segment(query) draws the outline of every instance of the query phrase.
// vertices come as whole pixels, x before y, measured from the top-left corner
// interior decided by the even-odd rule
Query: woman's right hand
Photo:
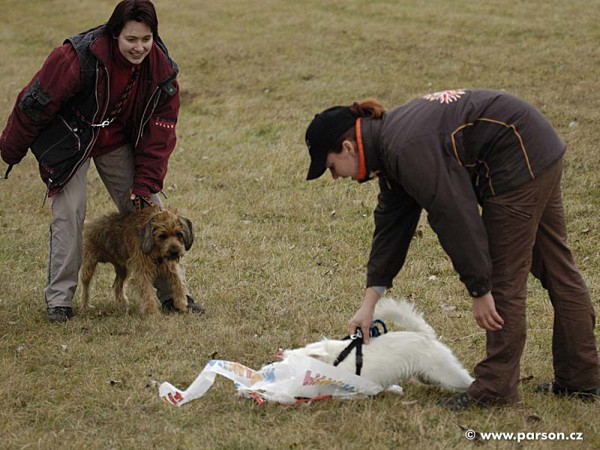
[[[356,329],[360,327],[362,334],[365,345],[369,343],[369,331],[373,321],[374,312],[375,306],[380,297],[380,296],[373,288],[367,288],[364,301],[361,307],[349,321],[349,334],[352,335],[356,333]]]

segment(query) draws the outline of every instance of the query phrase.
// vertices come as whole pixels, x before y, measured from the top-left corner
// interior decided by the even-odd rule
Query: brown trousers
[[[600,388],[600,372],[594,333],[595,315],[587,287],[575,264],[566,240],[566,226],[560,186],[563,164],[562,159],[540,176],[510,192],[487,199],[483,206],[483,219],[487,231],[493,267],[492,290],[497,311],[505,322],[501,331],[487,331],[486,357],[475,367],[474,374],[476,380],[467,391],[469,396],[483,403],[515,403],[519,401],[520,361],[526,340],[526,305],[527,283],[529,272],[539,279],[549,294],[554,310],[554,323],[552,347],[555,380],[562,386],[580,389]]]

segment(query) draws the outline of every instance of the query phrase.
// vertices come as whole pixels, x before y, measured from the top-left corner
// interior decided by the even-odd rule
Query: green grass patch
[[[600,291],[598,112],[597,91],[600,11],[597,4],[578,0],[483,2],[453,1],[342,1],[226,0],[220,1],[158,0],[159,30],[181,68],[182,109],[178,129],[178,146],[172,157],[165,186],[169,204],[194,221],[197,240],[185,260],[193,296],[208,309],[205,317],[177,316],[143,317],[135,306],[128,311],[111,301],[112,271],[101,267],[91,290],[96,313],[80,314],[67,325],[47,325],[43,300],[50,214],[31,154],[0,185],[0,448],[222,448],[226,449],[399,448],[463,449],[480,446],[465,439],[463,427],[482,432],[583,432],[584,442],[529,441],[525,448],[600,448],[599,406],[535,395],[534,384],[551,379],[552,308],[539,282],[529,283],[528,340],[522,363],[522,406],[451,414],[435,405],[442,392],[430,387],[408,385],[404,397],[387,394],[357,402],[326,401],[307,406],[262,405],[237,397],[229,380],[218,380],[207,396],[178,409],[163,404],[149,381],[168,381],[185,389],[213,355],[256,368],[271,360],[278,348],[302,345],[325,336],[340,337],[362,300],[377,189],[376,184],[333,183],[327,176],[312,183],[304,182],[308,161],[303,132],[314,114],[329,106],[374,96],[390,108],[428,92],[465,87],[503,88],[539,106],[569,144],[563,186],[570,241],[597,308]],[[115,2],[50,0],[42,2],[3,0],[0,40],[5,55],[0,68],[0,122],[4,124],[18,93],[62,39],[108,19]],[[469,369],[484,355],[485,337],[471,317],[470,300],[424,219],[391,295],[412,298],[434,328]],[[89,179],[88,220],[115,209],[92,167]],[[488,448],[519,448],[514,441],[489,441]]]

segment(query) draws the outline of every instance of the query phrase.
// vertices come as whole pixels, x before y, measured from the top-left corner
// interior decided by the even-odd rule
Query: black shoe
[[[570,396],[575,397],[587,402],[594,402],[600,395],[600,388],[585,389],[585,390],[564,387],[558,384],[554,381],[550,382],[542,383],[536,386],[534,390],[537,393],[544,393],[548,394],[551,393],[557,396]]]
[[[465,410],[477,405],[477,402],[469,397],[466,393],[462,393],[448,398],[441,399],[438,401],[438,405],[453,411],[458,411]]]
[[[195,302],[193,298],[189,295],[187,295],[188,307],[188,312],[195,314],[201,314],[205,312],[205,310],[203,306]],[[168,299],[162,303],[162,307],[165,312],[176,312],[179,311],[175,308],[173,299]]]
[[[72,318],[74,314],[71,307],[47,307],[47,316],[48,322],[53,323],[61,323],[66,322]]]

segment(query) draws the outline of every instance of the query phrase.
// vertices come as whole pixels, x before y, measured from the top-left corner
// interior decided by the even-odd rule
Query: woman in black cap
[[[526,338],[526,298],[528,273],[532,273],[548,291],[555,313],[553,344],[555,381],[538,386],[537,390],[595,400],[600,392],[600,373],[594,333],[595,315],[588,290],[566,243],[566,229],[560,186],[565,145],[551,125],[532,105],[505,92],[473,89],[436,92],[414,100],[388,112],[377,101],[370,99],[351,105],[330,108],[315,116],[305,135],[311,159],[307,180],[318,178],[329,168],[334,179],[349,177],[361,183],[378,177],[380,192],[375,213],[375,229],[367,271],[367,286],[364,302],[349,324],[350,333],[360,327],[367,341],[375,304],[402,267],[422,210],[426,210],[430,224],[473,300],[473,315],[478,325],[487,331],[486,357],[474,368],[475,381],[466,393],[445,400],[440,403],[451,409],[463,409],[472,405],[511,404],[519,402],[520,361]]]

